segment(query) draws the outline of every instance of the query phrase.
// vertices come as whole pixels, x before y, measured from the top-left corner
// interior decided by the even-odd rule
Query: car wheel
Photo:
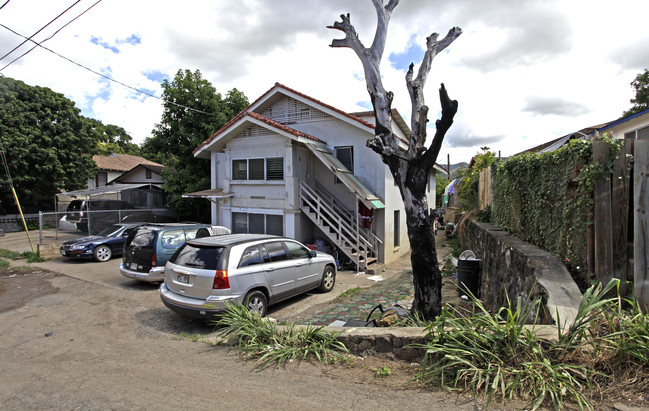
[[[328,292],[332,290],[334,286],[335,282],[335,271],[333,267],[329,265],[325,267],[322,278],[321,283],[318,290],[322,292]]]
[[[264,317],[267,312],[267,301],[266,297],[263,292],[259,291],[252,291],[246,295],[245,299],[244,299],[246,307],[252,312],[256,313],[260,315],[260,317]]]
[[[96,247],[95,248],[93,254],[95,260],[99,262],[104,262],[109,260],[112,256],[112,251],[110,247],[106,245],[101,245]]]

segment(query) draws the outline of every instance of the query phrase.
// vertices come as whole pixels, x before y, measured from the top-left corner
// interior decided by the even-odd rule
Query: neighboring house
[[[165,181],[161,176],[161,171],[164,166],[139,156],[114,153],[109,156],[94,155],[93,159],[99,168],[99,174],[93,179],[89,179],[87,189],[57,194],[57,210],[63,211],[73,199],[91,199],[118,200],[125,201],[138,208],[166,208],[168,203],[168,197],[161,188]]]
[[[515,155],[519,155],[533,153],[541,153],[554,151],[563,146],[569,141],[573,139],[590,139],[597,133],[601,134],[608,133],[613,137],[617,139],[631,138],[632,139],[649,139],[649,109],[643,111],[627,117],[582,129],[529,149]]]
[[[206,198],[212,201],[212,224],[230,227],[234,233],[243,232],[279,234],[312,244],[324,241],[335,246],[363,270],[375,262],[388,264],[409,251],[403,202],[389,170],[376,153],[366,147],[366,141],[374,137],[373,112],[349,114],[278,83],[206,140],[194,151],[195,157],[211,160],[211,190],[184,195],[188,197]],[[400,140],[401,147],[405,149],[410,129],[395,109],[393,113],[394,132]],[[446,171],[437,164],[429,176],[428,203],[435,207],[435,170]]]
[[[104,186],[139,165],[145,165],[162,167],[162,165],[139,156],[124,154],[114,153],[108,156],[94,155],[93,158],[99,169],[98,174],[93,178],[88,178],[88,188],[95,188]]]

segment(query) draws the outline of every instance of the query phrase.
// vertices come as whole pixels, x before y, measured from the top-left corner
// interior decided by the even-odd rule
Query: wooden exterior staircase
[[[378,262],[377,256],[381,240],[369,230],[361,227],[361,223],[356,212],[345,209],[340,202],[336,199],[321,186],[317,183],[315,188],[310,187],[304,182],[299,179],[299,202],[301,210],[317,225],[332,243],[354,263],[359,271],[365,271]]]

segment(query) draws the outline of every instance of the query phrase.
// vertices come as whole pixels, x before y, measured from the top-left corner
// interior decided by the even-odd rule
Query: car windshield
[[[119,225],[114,225],[109,227],[108,227],[97,234],[98,236],[109,237],[113,237],[117,235],[119,231],[124,227]]]
[[[187,267],[211,270],[217,270],[218,264],[224,249],[223,247],[199,247],[189,244],[185,244],[182,248],[178,250],[170,260],[172,263]]]

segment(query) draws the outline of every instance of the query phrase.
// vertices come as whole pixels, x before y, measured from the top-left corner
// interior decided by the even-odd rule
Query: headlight
[[[87,248],[87,246],[83,245],[74,245],[70,248],[73,250],[83,250]]]

